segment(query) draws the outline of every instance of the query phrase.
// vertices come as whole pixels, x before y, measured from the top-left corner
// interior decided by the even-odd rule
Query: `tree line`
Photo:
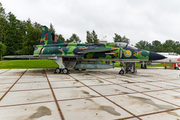
[[[5,13],[5,9],[3,8],[1,2],[0,5],[0,60],[2,59],[2,55],[32,55],[34,50],[33,45],[37,45],[40,43],[41,31],[41,24],[36,22],[32,23],[30,19],[26,20],[18,20],[15,15],[11,12],[7,13]],[[161,43],[160,41],[156,40],[151,43],[147,43],[149,42],[142,40],[134,45],[138,48],[152,51],[157,52],[175,52],[180,54],[180,44],[178,41],[168,40],[167,39],[165,43]],[[50,30],[56,34],[63,42],[68,43],[81,43],[82,41],[74,32],[71,37],[67,39],[64,38],[62,34],[57,34],[52,24],[50,22]],[[88,31],[86,31],[86,42],[84,43],[99,43],[99,40],[97,35],[95,31],[93,29],[92,32]],[[113,38],[114,42],[123,42],[130,43],[130,40],[124,36],[123,37],[116,33],[115,33]]]
[[[163,43],[159,42],[161,41],[155,40],[151,42],[153,43],[150,43],[144,40],[139,41],[138,43],[136,43],[135,47],[137,47],[137,48],[146,50],[156,52],[174,52],[180,54],[180,42],[178,41],[171,40],[167,40]]]

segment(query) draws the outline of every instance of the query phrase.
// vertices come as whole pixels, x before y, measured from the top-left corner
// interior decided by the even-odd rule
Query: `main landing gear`
[[[61,73],[62,72],[64,74],[68,74],[69,72],[70,71],[66,68],[65,67],[62,62],[62,57],[59,57],[53,61],[56,62],[59,66],[60,67],[55,69],[55,73]]]
[[[57,68],[55,69],[55,73],[61,73],[62,72],[64,74],[68,74],[69,72],[70,71],[66,68],[63,69]]]
[[[143,61],[141,65],[141,69],[147,69],[146,63]]]
[[[121,69],[119,72],[119,74],[122,74],[130,72],[131,73],[136,73],[137,71],[135,65],[135,63],[125,63],[125,66],[127,67],[123,67],[123,63],[120,63]]]

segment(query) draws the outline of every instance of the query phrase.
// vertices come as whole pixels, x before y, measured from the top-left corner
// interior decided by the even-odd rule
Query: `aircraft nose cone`
[[[166,58],[165,56],[152,52],[150,52],[149,55],[149,60],[158,60]]]

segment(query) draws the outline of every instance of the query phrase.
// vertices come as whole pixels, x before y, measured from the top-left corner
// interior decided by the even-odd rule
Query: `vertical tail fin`
[[[63,41],[58,38],[54,33],[45,26],[42,26],[42,31],[41,36],[40,45],[55,44],[63,43]]]

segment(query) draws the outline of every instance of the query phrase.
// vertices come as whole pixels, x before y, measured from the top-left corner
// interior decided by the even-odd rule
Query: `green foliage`
[[[50,24],[50,29],[55,35],[55,30],[51,22]]]
[[[162,45],[160,41],[156,40],[155,40],[153,41],[152,42],[152,46],[155,46]]]
[[[49,60],[39,59],[37,60],[12,60],[4,61],[0,61],[0,69],[15,69],[22,68],[20,69],[35,68],[57,68],[58,66],[53,60]]]
[[[2,55],[5,54],[6,50],[6,46],[1,42],[0,43],[0,62],[2,59]]]
[[[138,49],[150,50],[151,48],[151,44],[146,41],[140,40],[142,41],[140,41],[137,43],[136,43],[135,47],[140,48]]]
[[[93,43],[99,43],[99,41],[97,37],[97,35],[94,30],[93,30],[91,34],[92,34],[92,37]]]
[[[40,25],[41,27],[41,25],[37,23],[32,24],[30,18],[27,22],[27,26],[26,24],[27,29],[26,34],[24,37],[23,46],[22,53],[25,55],[29,55],[33,54],[34,49],[33,46],[34,45],[36,45],[40,43],[41,31]]]
[[[19,43],[19,39],[17,38],[21,37],[17,35],[19,35],[18,31],[19,32],[17,28],[17,20],[15,16],[10,12],[9,14],[8,12],[7,21],[8,21],[7,26],[6,24],[7,30],[5,31],[4,40],[5,41],[3,41],[6,46],[7,46],[7,50],[6,54],[9,55],[14,55],[14,51],[15,51],[21,47],[21,46],[16,45]]]
[[[56,35],[61,41],[65,42],[65,38],[61,35],[63,34],[58,34],[60,35]]]
[[[173,47],[175,44],[176,43],[172,40],[166,40],[164,44],[163,45],[164,49],[165,48]]]
[[[167,47],[165,52],[174,52],[174,49],[171,47]]]
[[[157,52],[163,52],[164,50],[163,49],[163,45],[156,45],[158,46],[154,46],[152,50],[152,51]]]
[[[180,54],[180,45],[179,41],[167,40],[162,44],[160,41],[156,40],[152,41],[152,44],[147,42],[148,41],[144,41],[143,40],[139,41],[137,44],[136,42],[136,47],[140,49],[143,49],[155,52],[175,52],[179,54]]]
[[[124,42],[129,44],[130,42],[130,40],[124,36],[122,37],[119,35],[115,33],[115,37],[113,37],[115,43],[116,42]]]
[[[86,39],[87,43],[93,43],[93,38],[90,32],[88,30],[87,33]]]
[[[3,9],[1,2],[0,5],[0,42],[3,42],[4,38],[4,34],[6,29],[5,28],[5,27],[7,24],[6,16],[4,8]]]
[[[180,54],[180,47],[177,47],[177,48],[175,52],[179,54]]]
[[[80,43],[81,41],[77,35],[76,34],[72,34],[72,36],[68,39],[65,41],[68,43]]]
[[[96,32],[93,30],[91,34],[88,30],[87,33],[86,40],[87,42],[85,43],[99,43],[99,42]]]

